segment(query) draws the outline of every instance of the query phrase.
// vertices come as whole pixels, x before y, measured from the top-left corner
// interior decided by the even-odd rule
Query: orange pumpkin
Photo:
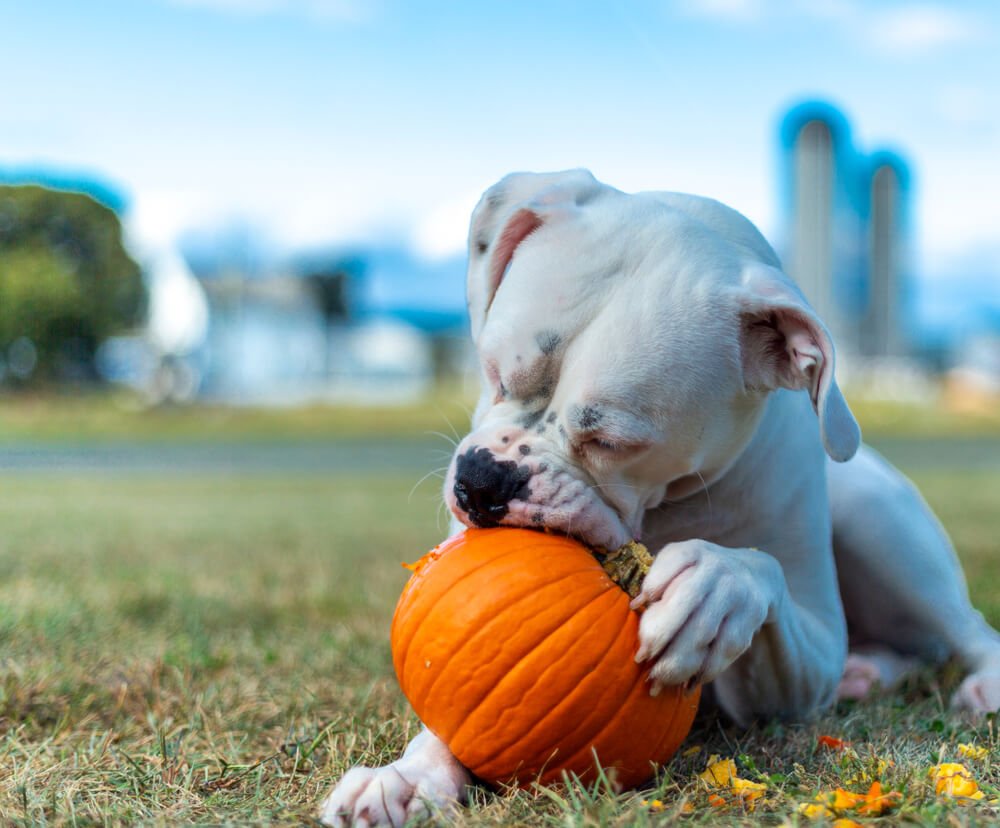
[[[670,759],[689,731],[700,693],[672,686],[655,697],[649,696],[648,669],[635,663],[639,615],[629,607],[630,599],[609,577],[587,548],[570,539],[526,529],[471,529],[442,543],[417,563],[396,608],[391,635],[394,665],[401,687],[421,721],[448,745],[460,762],[486,782],[525,784],[558,781],[565,770],[590,782],[596,774],[595,756],[619,788],[632,788],[653,776],[654,766]]]

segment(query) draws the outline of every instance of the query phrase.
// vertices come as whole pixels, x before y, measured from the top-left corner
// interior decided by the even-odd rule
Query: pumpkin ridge
[[[566,761],[562,763],[565,767],[572,767],[584,754],[590,753],[592,757],[596,753],[596,760],[605,768],[604,761],[612,761],[614,757],[607,757],[603,760],[596,750],[596,746],[607,733],[613,729],[619,719],[627,713],[632,704],[637,690],[641,693],[648,692],[645,686],[646,682],[643,678],[644,673],[640,673],[638,680],[632,686],[624,701],[612,717],[611,717],[593,734],[592,738],[588,740],[588,744],[581,748]]]
[[[505,753],[515,750],[552,716],[557,713],[565,706],[571,703],[576,694],[591,689],[585,686],[587,680],[599,675],[603,664],[608,655],[630,632],[628,624],[623,624],[610,640],[593,667],[588,670],[588,675],[580,682],[555,706],[549,711],[525,733],[518,735],[514,741],[497,750],[494,761],[501,761]],[[574,739],[580,731],[586,729],[590,721],[590,716],[581,719],[573,730],[558,739],[561,743],[579,741],[579,737]],[[574,755],[579,752],[581,745],[574,745],[565,749],[566,755]],[[620,705],[622,699],[627,699],[632,691],[631,685],[620,696],[616,707]],[[546,754],[552,756],[560,746],[554,743]],[[600,706],[599,701],[593,705],[594,709]],[[589,741],[584,733],[582,741]],[[546,751],[539,751],[540,755]]]
[[[437,675],[428,687],[424,691],[419,700],[410,700],[413,707],[422,706],[424,702],[444,676],[448,666],[455,657],[459,655],[474,642],[478,643],[482,638],[487,637],[487,633],[493,632],[495,626],[503,621],[505,614],[519,606],[523,602],[536,597],[545,589],[588,572],[590,568],[575,570],[564,575],[556,580],[546,583],[541,591],[536,585],[530,585],[527,591],[519,596],[503,608],[501,612],[493,616],[485,625],[481,627],[471,636],[465,639],[460,646],[448,654],[443,665],[437,669]],[[572,614],[560,620],[553,631],[558,629],[572,618]],[[580,608],[570,606],[570,613],[578,612]],[[586,591],[591,585],[583,584],[580,591]],[[415,638],[419,630],[414,633]],[[473,705],[478,706],[481,701]],[[597,597],[605,593],[601,592]]]
[[[665,744],[676,739],[675,727],[678,718],[681,714],[684,702],[688,699],[689,693],[682,690],[677,704],[673,705],[673,711],[670,719],[669,726],[664,728],[663,737],[656,746],[655,755],[659,755],[663,753]],[[699,700],[700,698],[700,691],[693,690],[689,692],[699,692]],[[686,738],[686,733],[680,741]]]
[[[604,589],[585,604],[576,607],[575,612],[546,634],[538,642],[532,651],[541,648],[551,637],[586,610],[594,603],[604,597],[607,593],[607,589]],[[475,702],[473,709],[477,709],[489,700],[490,696],[502,685],[525,659],[521,658],[500,681],[487,691],[485,695]],[[532,691],[546,674],[560,662],[554,662],[538,674],[535,679],[525,690],[522,696],[526,695]],[[455,732],[452,739],[457,741],[460,737],[462,730],[468,723],[468,718]],[[497,722],[511,707],[507,707],[497,712]],[[615,590],[619,588],[611,583]]]
[[[419,618],[411,623],[413,627],[405,639],[396,640],[392,630],[396,625],[398,613],[395,613],[390,630],[390,638],[395,641],[394,650],[401,653],[400,664],[396,674],[400,676],[405,668],[406,658],[414,637],[428,615],[433,609],[435,605],[431,605]],[[516,547],[508,546],[499,554],[485,560],[481,560],[473,567],[463,572],[454,580],[449,583],[447,591],[451,591],[458,584],[484,567],[492,565],[503,558],[522,552],[529,547],[525,544]],[[406,601],[412,584],[415,590],[420,585],[415,583],[418,578],[422,579],[427,577],[425,572],[421,574],[415,573],[407,582],[400,600],[400,606]],[[555,554],[546,557],[557,556],[565,553],[565,550],[555,549],[549,549]],[[405,615],[407,619],[412,615],[413,606],[408,606]],[[431,563],[436,563],[446,556],[447,552]],[[427,602],[418,602],[421,607]],[[543,537],[542,533],[536,533]],[[522,530],[528,532],[533,530]]]

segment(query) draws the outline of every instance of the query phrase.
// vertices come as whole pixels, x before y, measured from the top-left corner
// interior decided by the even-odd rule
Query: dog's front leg
[[[345,774],[321,806],[320,819],[323,824],[333,826],[367,826],[386,825],[402,827],[409,819],[429,816],[436,812],[445,811],[464,801],[470,777],[468,772],[451,753],[446,745],[425,728],[409,744],[402,757],[395,762],[381,768],[354,767]]]
[[[646,608],[640,623],[640,646],[636,660],[654,662],[651,672],[654,694],[660,684],[714,681],[717,700],[729,715],[743,725],[755,717],[779,716],[799,720],[833,702],[846,657],[846,635],[842,614],[831,619],[793,601],[780,563],[772,556],[755,549],[722,547],[700,539],[668,544],[658,554],[632,606]]]

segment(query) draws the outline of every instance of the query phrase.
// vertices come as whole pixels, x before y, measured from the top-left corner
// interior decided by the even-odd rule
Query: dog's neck
[[[802,524],[802,510],[814,510],[816,503],[826,504],[825,456],[820,442],[814,414],[806,393],[780,390],[770,395],[762,418],[748,445],[721,478],[678,500],[667,499],[658,507],[647,512],[643,524],[643,541],[652,551],[670,542],[699,538],[730,547],[767,547],[775,542],[811,542],[804,532],[800,539],[795,527]],[[812,427],[800,427],[803,420],[811,423]]]

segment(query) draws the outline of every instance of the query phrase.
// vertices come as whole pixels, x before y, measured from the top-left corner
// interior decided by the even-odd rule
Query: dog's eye
[[[588,447],[596,448],[602,451],[611,452],[619,452],[623,447],[623,445],[619,443],[597,437],[588,439],[585,443]]]
[[[624,456],[633,454],[648,448],[646,444],[629,443],[599,436],[590,436],[581,443],[582,449],[607,457],[612,456]]]

